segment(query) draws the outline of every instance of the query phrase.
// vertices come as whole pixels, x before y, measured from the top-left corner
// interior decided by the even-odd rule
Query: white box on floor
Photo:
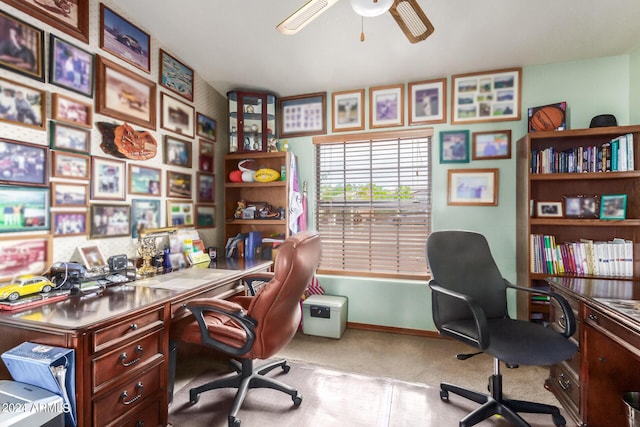
[[[321,295],[312,295],[303,301],[303,330],[304,334],[322,336],[332,338],[340,338],[346,327],[347,314],[348,310],[347,298],[343,296]]]

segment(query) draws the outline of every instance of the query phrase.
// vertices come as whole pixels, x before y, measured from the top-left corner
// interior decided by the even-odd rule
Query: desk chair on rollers
[[[432,308],[434,322],[440,334],[454,338],[492,356],[494,360],[494,372],[489,378],[489,394],[480,393],[447,383],[441,383],[440,397],[444,401],[449,401],[449,392],[482,404],[459,422],[460,427],[472,426],[497,414],[502,416],[514,426],[525,427],[530,426],[517,412],[550,414],[556,427],[566,425],[566,421],[556,406],[504,398],[502,391],[502,377],[500,371],[500,361],[510,366],[521,365],[549,366],[568,359],[577,351],[577,346],[568,339],[574,334],[576,326],[573,312],[567,301],[557,294],[536,289],[534,293],[544,293],[555,299],[562,309],[567,320],[565,330],[561,332],[533,323],[509,318],[507,307],[507,289],[514,289],[519,292],[534,292],[529,288],[515,286],[502,277],[492,256],[486,239],[480,234],[463,231],[439,231],[431,234],[427,240],[426,253],[432,276],[429,285],[432,291]]]

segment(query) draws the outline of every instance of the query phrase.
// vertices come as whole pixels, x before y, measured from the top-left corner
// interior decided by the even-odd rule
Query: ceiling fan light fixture
[[[394,0],[351,0],[351,5],[354,11],[359,15],[365,17],[373,17],[381,15],[388,11],[394,3]]]
[[[410,42],[415,43],[424,40],[428,37],[436,30],[418,4],[416,0],[395,0],[393,7],[390,10],[390,12]]]
[[[306,3],[287,18],[277,25],[276,30],[283,34],[290,35],[296,34],[327,9],[336,3],[339,0],[310,0]]]

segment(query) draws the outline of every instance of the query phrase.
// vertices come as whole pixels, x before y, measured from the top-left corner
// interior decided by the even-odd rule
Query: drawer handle
[[[122,393],[120,397],[121,403],[125,405],[129,405],[133,403],[142,397],[143,391],[144,386],[143,386],[142,382],[138,382],[136,386],[135,385],[136,390],[139,390],[138,394],[134,397],[131,399],[127,401],[126,398],[128,397],[128,393],[125,389]]]
[[[561,373],[558,378],[557,380],[561,388],[566,391],[566,390],[570,389],[571,385],[571,380],[569,379],[565,379],[565,375],[562,373]]]
[[[566,323],[566,319],[564,315],[561,315],[558,319],[558,324],[561,328],[566,329],[567,324]]]
[[[130,328],[133,332],[134,331],[138,329],[138,325],[136,323],[132,323],[130,326]]]
[[[135,350],[136,353],[139,353],[138,357],[137,357],[129,362],[125,362],[128,357],[127,353],[123,352],[120,357],[120,362],[122,366],[127,367],[128,367],[135,364],[136,363],[141,360],[143,353],[143,347],[140,345],[138,345]]]
[[[144,427],[144,422],[139,420],[136,423],[136,427]]]
[[[588,315],[588,319],[594,322],[598,323],[599,321],[598,315],[591,313]]]

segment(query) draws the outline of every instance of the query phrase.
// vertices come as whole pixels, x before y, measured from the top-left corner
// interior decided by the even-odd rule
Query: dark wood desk
[[[74,349],[76,353],[76,394],[78,426],[166,426],[168,421],[168,398],[169,334],[171,322],[185,317],[190,313],[183,305],[192,298],[209,297],[225,298],[244,291],[240,279],[248,274],[268,270],[272,261],[246,261],[229,263],[220,259],[215,268],[191,268],[121,285],[114,285],[97,294],[70,297],[65,300],[16,313],[0,313],[0,353],[26,341]],[[0,364],[0,379],[12,379],[4,364]]]
[[[568,361],[551,367],[548,385],[579,426],[599,427],[628,425],[625,406],[622,400],[623,393],[627,391],[640,391],[640,310],[640,282],[625,280],[562,278],[549,278],[552,290],[566,297],[574,309],[578,326],[575,338],[579,346],[579,353]],[[556,327],[564,323],[559,308],[551,304],[552,325]]]

